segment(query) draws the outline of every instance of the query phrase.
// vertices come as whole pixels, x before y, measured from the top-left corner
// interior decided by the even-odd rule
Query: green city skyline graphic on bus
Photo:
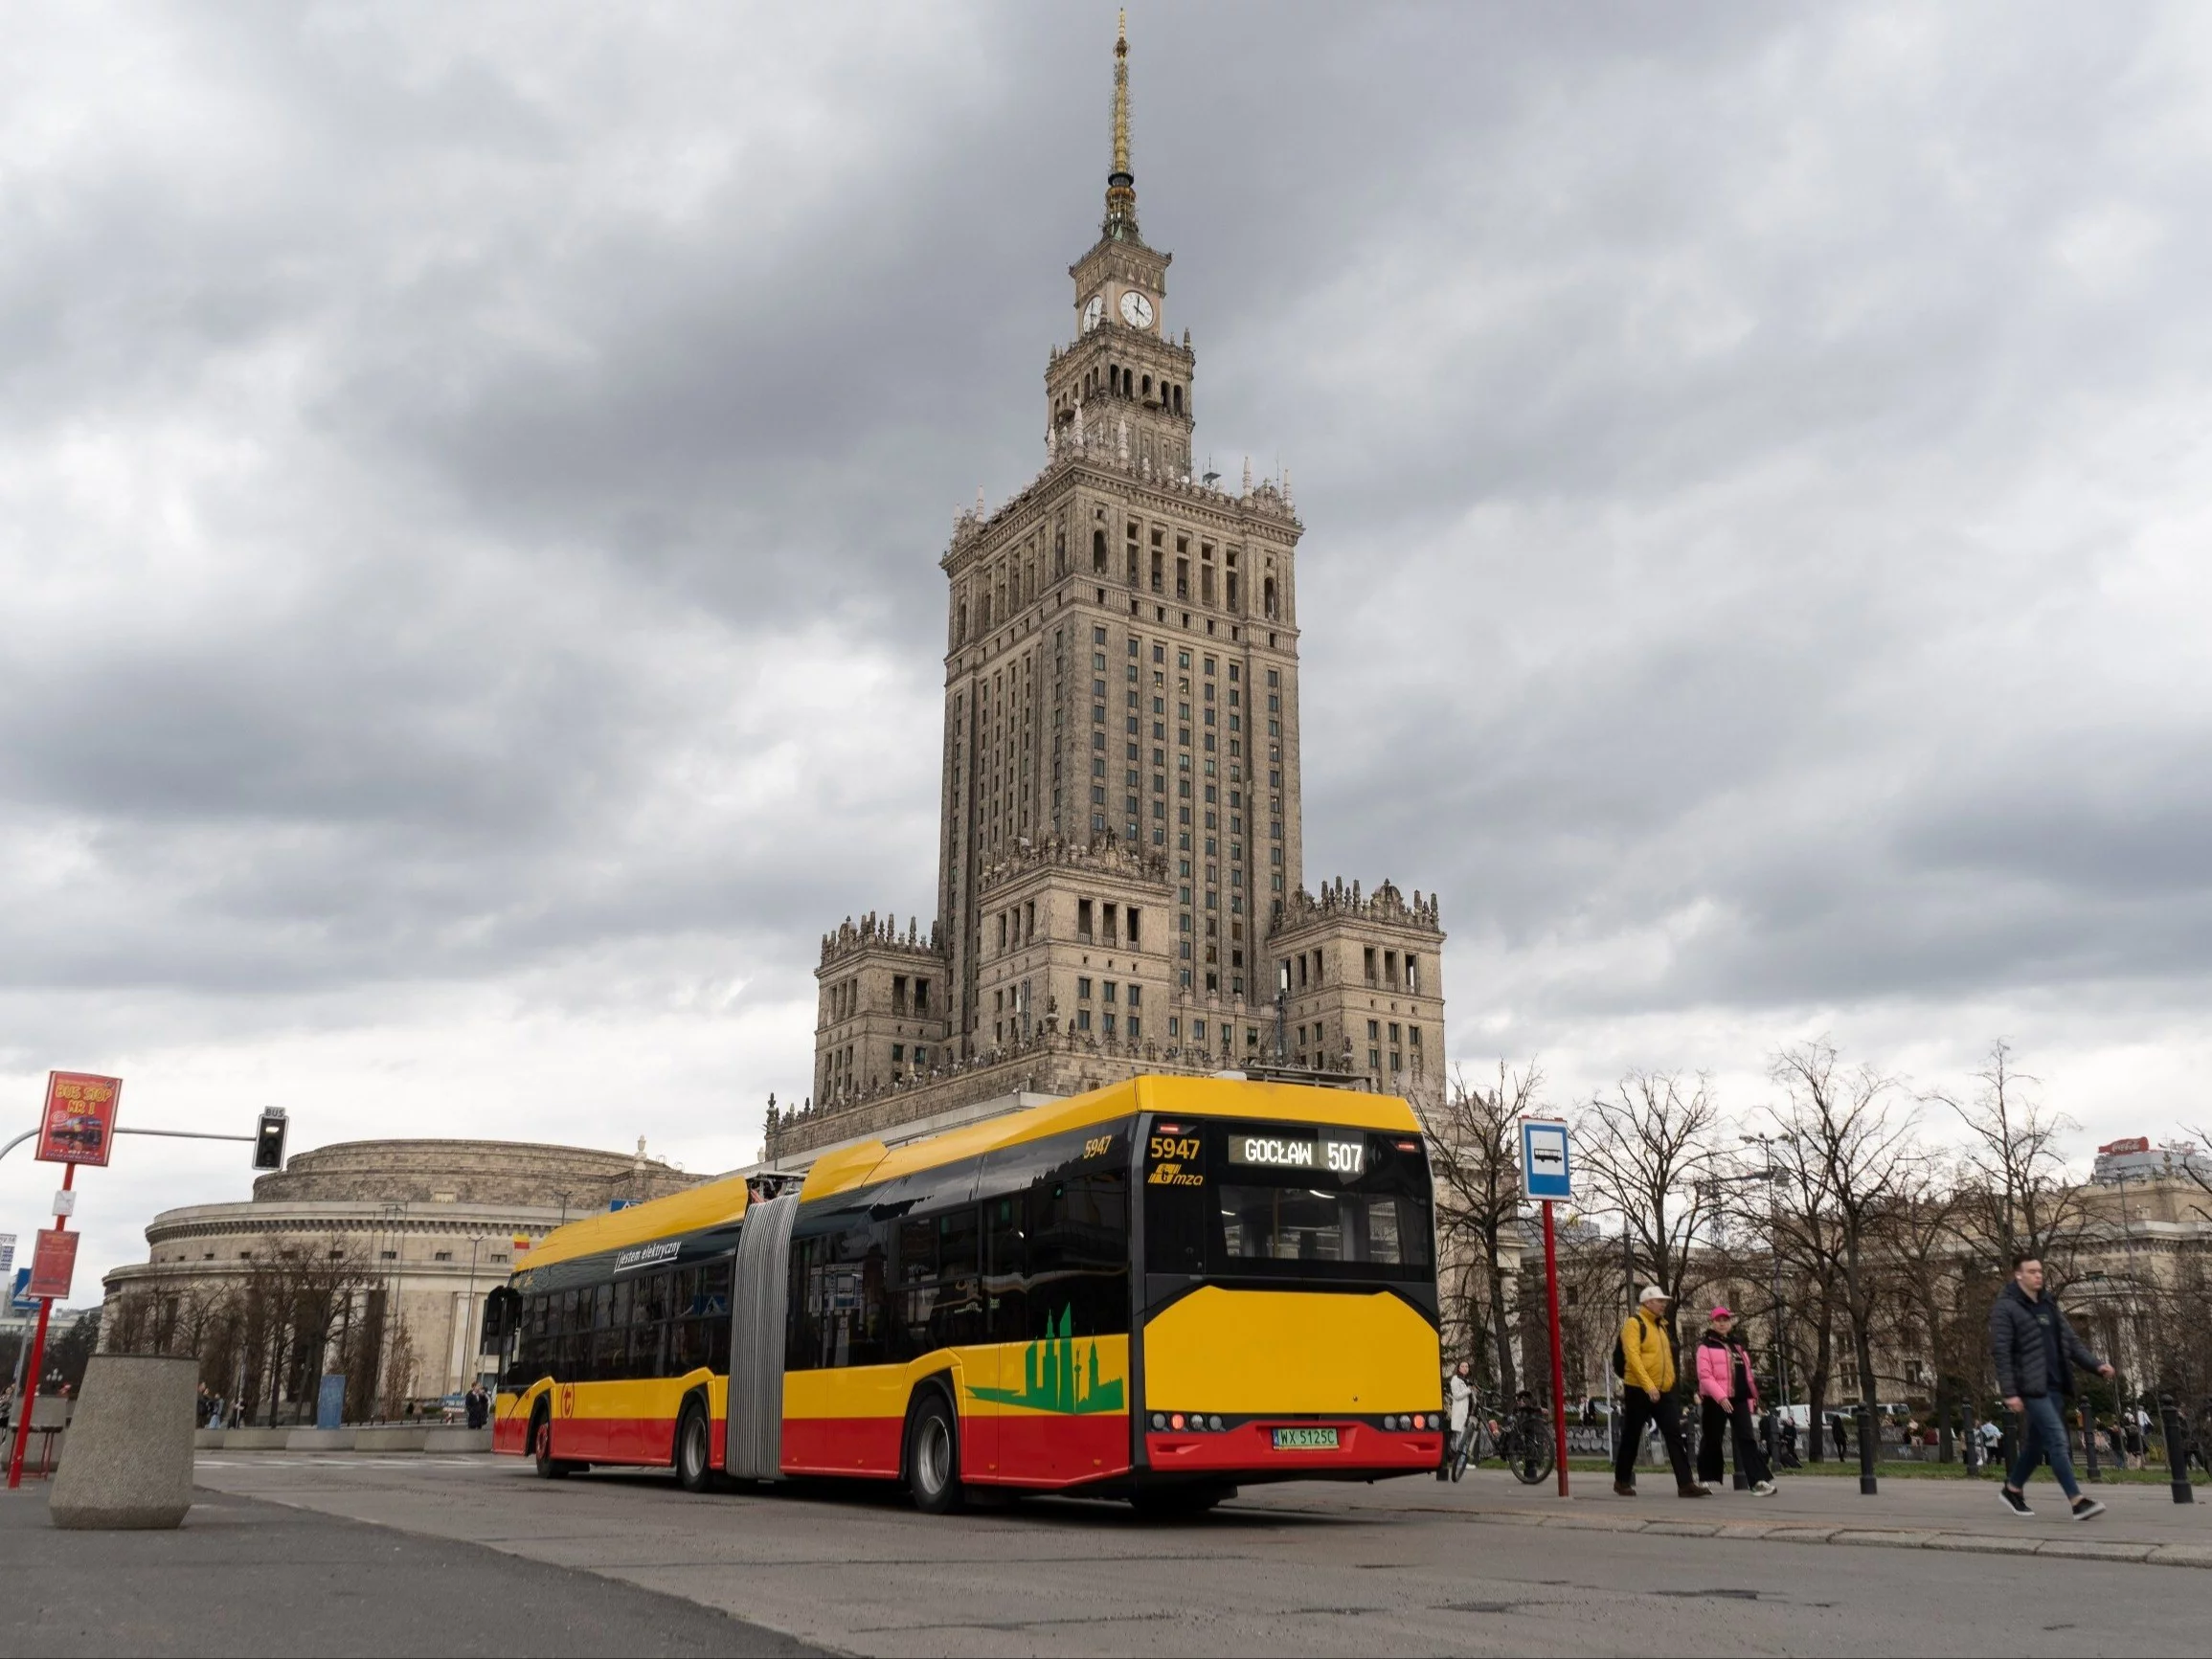
[[[1101,1379],[1097,1340],[1079,1346],[1072,1336],[1072,1307],[1064,1307],[1055,1333],[1049,1315],[1047,1337],[1027,1344],[1024,1352],[1024,1385],[1020,1388],[969,1386],[968,1393],[976,1399],[1062,1414],[1079,1415],[1119,1412],[1125,1409],[1125,1383],[1121,1378]]]

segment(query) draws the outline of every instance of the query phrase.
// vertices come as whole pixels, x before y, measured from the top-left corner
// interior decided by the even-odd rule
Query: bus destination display
[[[1365,1148],[1364,1138],[1333,1139],[1316,1135],[1291,1135],[1238,1132],[1229,1136],[1228,1162],[1236,1165],[1306,1170],[1357,1177],[1363,1172]]]

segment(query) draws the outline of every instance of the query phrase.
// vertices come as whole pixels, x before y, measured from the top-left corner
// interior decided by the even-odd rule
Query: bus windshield
[[[1171,1123],[1156,1127],[1150,1138],[1146,1193],[1147,1271],[1204,1276],[1388,1280],[1426,1278],[1432,1260],[1431,1188],[1417,1135],[1290,1125]]]

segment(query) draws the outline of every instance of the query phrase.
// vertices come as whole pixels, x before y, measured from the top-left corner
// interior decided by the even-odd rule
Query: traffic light
[[[283,1166],[285,1137],[287,1129],[286,1114],[282,1109],[268,1108],[260,1114],[255,1138],[252,1167],[258,1171],[280,1171]]]

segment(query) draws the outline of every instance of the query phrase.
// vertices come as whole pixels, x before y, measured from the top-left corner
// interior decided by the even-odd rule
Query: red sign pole
[[[38,1319],[26,1378],[24,1396],[16,1401],[16,1431],[10,1462],[8,1487],[10,1491],[19,1489],[32,1418],[42,1374],[42,1366],[53,1302],[51,1298],[41,1298]],[[76,1163],[64,1164],[63,1191],[72,1190]],[[56,1230],[67,1230],[69,1217],[62,1215],[56,1218]]]
[[[1564,1366],[1552,1200],[1546,1199],[1542,1204],[1551,1374],[1558,1493],[1563,1497],[1569,1496],[1566,1414],[1564,1395]]]

